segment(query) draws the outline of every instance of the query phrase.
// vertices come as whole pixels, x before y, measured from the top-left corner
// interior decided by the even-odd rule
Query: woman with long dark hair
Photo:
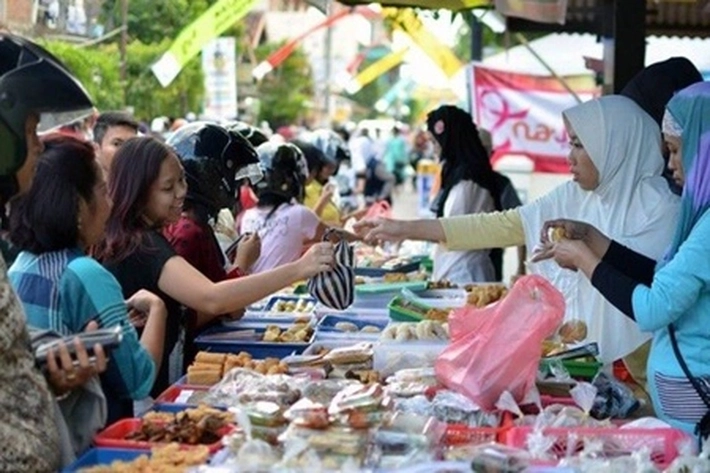
[[[431,112],[427,118],[427,128],[440,148],[439,159],[442,164],[441,179],[441,189],[431,206],[438,218],[477,213],[485,213],[501,210],[499,184],[485,148],[481,142],[478,132],[470,114],[457,107],[446,105]],[[439,280],[445,279],[460,284],[474,282],[492,281],[497,278],[490,250],[464,251],[449,251],[437,244],[434,255],[434,279]]]
[[[183,323],[181,305],[212,317],[237,311],[297,281],[305,279],[331,267],[334,251],[330,243],[316,244],[299,260],[264,273],[214,283],[175,252],[162,233],[163,227],[180,219],[187,192],[185,173],[179,159],[171,148],[154,138],[140,137],[127,141],[116,154],[110,171],[108,187],[113,206],[107,225],[106,238],[97,251],[97,256],[122,285],[124,294],[131,294],[140,289],[146,289],[159,295],[165,301],[169,316],[167,325],[164,357],[152,394],[156,396],[169,386],[168,356],[175,346]]]
[[[86,254],[87,249],[102,240],[110,208],[104,176],[90,144],[71,137],[57,136],[44,141],[45,149],[38,162],[35,178],[28,192],[13,202],[10,214],[10,239],[21,251],[9,271],[9,276],[24,306],[28,322],[32,327],[52,330],[64,336],[83,331],[88,322],[94,321],[102,328],[120,326],[123,334],[122,343],[112,353],[112,362],[101,379],[101,386],[89,386],[77,391],[66,402],[69,413],[80,397],[103,400],[102,386],[109,415],[72,419],[79,424],[69,426],[84,433],[74,432],[74,438],[81,437],[79,452],[89,446],[96,430],[121,418],[132,417],[132,402],[148,395],[162,356],[166,316],[165,306],[158,297],[145,291],[135,294],[126,302],[116,279],[97,262]],[[127,307],[146,314],[140,343],[129,317]]]

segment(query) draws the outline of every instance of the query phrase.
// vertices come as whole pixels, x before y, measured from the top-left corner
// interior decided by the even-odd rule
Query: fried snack
[[[167,423],[164,416],[150,416],[144,417],[140,429],[125,436],[127,440],[150,442],[177,442],[182,444],[195,445],[199,444],[206,445],[212,444],[218,441],[220,436],[217,432],[228,424],[233,423],[233,419],[229,413],[204,406],[193,409],[188,409],[178,413]]]
[[[335,324],[334,328],[340,331],[349,332],[356,332],[359,330],[358,329],[357,325],[351,322],[343,321],[342,321]]]
[[[221,366],[219,370],[211,369],[203,369],[190,365],[187,370],[187,384],[204,385],[213,385],[220,381],[222,378]]]
[[[554,227],[549,230],[549,240],[555,243],[560,241],[564,239],[566,239],[566,232],[564,228],[562,227]]]
[[[441,280],[439,281],[430,281],[428,284],[428,289],[447,289],[455,288],[459,287],[455,284],[447,280]]]
[[[152,448],[150,458],[146,455],[142,455],[130,462],[115,461],[108,465],[104,465],[82,469],[79,472],[86,473],[181,473],[193,467],[205,464],[209,458],[209,449],[204,446],[197,446],[185,448],[176,443],[171,443],[166,445]]]
[[[563,343],[573,343],[582,341],[586,339],[588,330],[586,323],[580,320],[572,320],[562,324],[558,331],[560,339]]]
[[[292,326],[285,330],[273,325],[267,326],[263,338],[263,342],[303,343],[305,343],[310,339],[313,334],[313,330],[306,320],[301,320],[295,322]]]
[[[380,333],[381,331],[382,330],[378,327],[373,325],[366,325],[359,331],[362,333]]]
[[[409,279],[406,273],[399,273],[393,272],[395,273],[388,273],[384,274],[383,279],[383,281],[387,283],[402,282],[407,282]]]
[[[195,363],[211,364],[222,365],[227,357],[227,355],[223,353],[215,353],[199,351],[195,358]]]
[[[442,322],[447,322],[450,311],[449,309],[431,308],[426,312],[425,316],[427,319]]]
[[[262,374],[284,374],[288,373],[288,365],[275,358],[267,358],[263,360],[253,360],[251,355],[245,351],[238,354],[231,354],[225,355],[223,365],[206,364],[197,361],[188,367],[187,372],[187,380],[188,384],[206,385],[212,385],[217,383],[228,373],[235,368],[239,368],[252,370]],[[211,354],[207,352],[199,352],[195,360],[205,360],[204,354]]]
[[[508,290],[506,286],[501,284],[477,284],[464,286],[468,293],[467,298],[467,303],[476,307],[484,307],[501,299],[507,294]]]

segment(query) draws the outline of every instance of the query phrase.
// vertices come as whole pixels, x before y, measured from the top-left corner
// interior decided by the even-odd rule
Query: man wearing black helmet
[[[59,61],[45,50],[26,40],[7,33],[0,33],[0,197],[3,205],[16,194],[25,191],[30,185],[42,146],[37,135],[38,127],[51,128],[89,113],[92,105],[87,93]],[[56,471],[74,453],[65,451],[55,418],[54,401],[45,379],[35,367],[34,357],[29,348],[29,338],[22,309],[8,281],[5,261],[0,256],[0,380],[0,471]],[[100,346],[94,347],[96,358],[94,365],[90,363],[84,346],[77,342],[77,359],[81,360],[78,369],[74,368],[69,352],[64,348],[48,360],[50,388],[55,395],[61,395],[82,385],[88,378],[105,369],[105,358]]]

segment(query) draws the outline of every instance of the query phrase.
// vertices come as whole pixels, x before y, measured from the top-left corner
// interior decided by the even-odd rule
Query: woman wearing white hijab
[[[660,131],[656,122],[629,98],[618,96],[607,96],[574,107],[563,112],[572,147],[568,160],[575,182],[567,182],[535,201],[509,211],[484,214],[476,214],[432,220],[402,221],[379,219],[362,222],[355,228],[369,240],[392,240],[415,239],[442,242],[451,250],[469,250],[524,245],[534,248],[540,239],[540,233],[545,221],[561,217],[589,222],[634,250],[653,258],[660,257],[672,238],[678,214],[678,199],[669,189],[661,174],[663,166]],[[599,342],[601,361],[610,363],[631,353],[649,338],[597,292],[583,276],[560,268],[551,262],[530,265],[530,271],[545,276],[564,294],[567,303],[566,320],[582,319],[588,325],[588,340]]]

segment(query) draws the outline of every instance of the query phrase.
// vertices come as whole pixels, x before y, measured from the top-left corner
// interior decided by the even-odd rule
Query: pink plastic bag
[[[510,391],[519,403],[534,386],[543,340],[552,335],[563,320],[565,305],[564,299],[560,292],[541,276],[529,275],[518,280],[505,298],[496,303],[483,308],[468,306],[453,311],[449,318],[451,344],[440,354],[434,366],[438,380],[448,388],[467,396],[482,408],[488,410],[494,409],[496,401],[505,390]]]

